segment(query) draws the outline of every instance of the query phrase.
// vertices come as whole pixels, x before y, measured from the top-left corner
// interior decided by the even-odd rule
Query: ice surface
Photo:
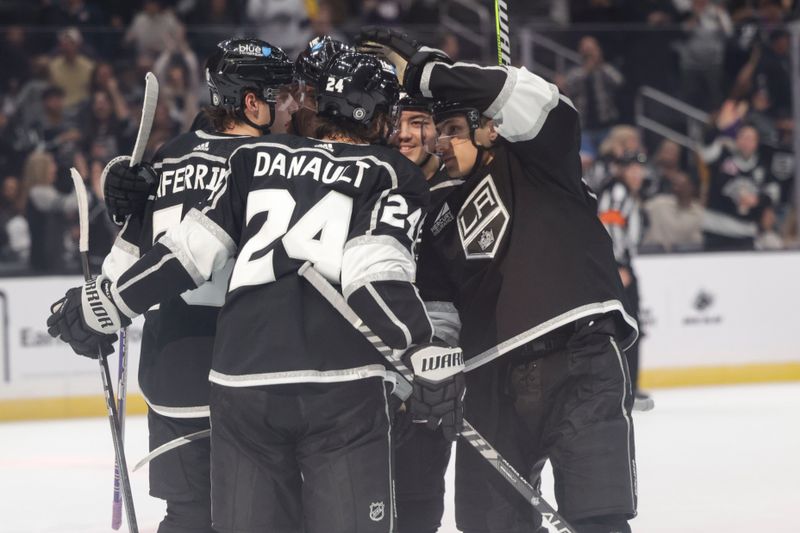
[[[799,532],[800,520],[800,383],[655,391],[656,410],[635,415],[639,479],[640,513],[631,525],[636,533],[704,533]],[[106,419],[75,420],[0,424],[0,531],[7,533],[38,532],[97,533],[110,531],[113,472],[113,449]],[[164,509],[163,503],[147,495],[148,472],[144,469],[131,475],[141,533],[154,533]],[[147,453],[146,420],[142,417],[130,417],[127,422],[126,448],[131,466]],[[452,506],[449,501],[441,533],[456,533]],[[552,502],[551,480],[547,471],[545,496]],[[452,469],[448,479],[448,498],[452,495]],[[128,531],[124,522],[121,531]]]

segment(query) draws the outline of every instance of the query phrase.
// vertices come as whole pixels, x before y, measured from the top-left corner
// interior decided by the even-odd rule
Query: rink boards
[[[744,382],[800,380],[800,309],[800,251],[752,254],[697,254],[644,256],[635,260],[642,300],[642,384],[644,388]],[[0,420],[100,415],[104,413],[97,362],[76,356],[64,345],[47,336],[45,323],[51,303],[81,281],[79,277],[0,278],[0,350],[2,354],[0,381]],[[129,330],[129,412],[144,412],[144,405],[135,380],[142,320],[136,320]],[[111,357],[112,375],[116,376],[116,357]]]

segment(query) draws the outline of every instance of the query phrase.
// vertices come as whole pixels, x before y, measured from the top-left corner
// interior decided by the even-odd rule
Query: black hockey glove
[[[77,354],[92,358],[98,358],[98,349],[104,357],[114,352],[113,344],[117,339],[116,331],[130,324],[131,320],[119,311],[110,294],[111,280],[102,276],[88,282],[82,287],[75,287],[68,290],[65,296],[51,306],[51,314],[47,321],[48,333],[53,337],[68,343]]]
[[[130,168],[130,156],[120,156],[110,161],[105,167],[101,176],[105,201],[108,213],[114,223],[121,226],[128,215],[143,215],[148,197],[154,193],[159,179],[152,166],[147,163],[141,163]]]
[[[443,434],[446,440],[455,441],[463,428],[464,399],[466,388],[463,372],[464,366],[462,351],[459,347],[451,347],[444,344],[433,343],[416,346],[408,350],[402,357],[405,364],[414,371],[412,396],[405,402],[414,422],[424,422],[429,429],[434,430],[441,425]]]
[[[411,96],[420,96],[419,86],[424,66],[430,62],[444,62],[452,65],[452,60],[443,51],[425,46],[412,39],[406,34],[386,28],[378,27],[366,27],[359,35],[356,40],[358,51],[375,54],[394,65],[399,82]]]

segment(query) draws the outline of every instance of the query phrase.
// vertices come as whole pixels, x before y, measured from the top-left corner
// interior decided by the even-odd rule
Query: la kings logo
[[[490,259],[494,257],[505,234],[510,216],[500,197],[491,175],[487,175],[470,194],[458,214],[457,219],[458,232],[466,259]]]

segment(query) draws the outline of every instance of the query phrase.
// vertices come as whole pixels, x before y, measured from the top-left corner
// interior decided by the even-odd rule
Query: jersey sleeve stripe
[[[184,220],[190,220],[200,225],[214,237],[218,241],[222,244],[231,256],[235,254],[238,248],[236,244],[230,236],[230,235],[211,219],[196,209],[193,208],[188,212],[184,218]]]
[[[416,268],[411,252],[392,236],[364,236],[353,239],[346,244],[343,255],[341,275],[343,290],[346,298],[356,290],[368,283],[376,281],[392,280],[413,283],[415,276]]]
[[[402,333],[405,339],[405,346],[408,347],[412,344],[412,335],[407,325],[400,320],[390,308],[385,301],[370,283],[369,283],[364,286],[370,295],[389,319]]]
[[[221,240],[213,228],[220,228],[209,220],[210,225],[204,223],[209,219],[199,214],[190,218],[187,214],[181,224],[170,229],[166,235],[160,241],[172,252],[198,287],[211,277],[212,273],[223,268],[228,259],[234,255],[235,247],[229,237],[223,232],[228,240]]]
[[[541,130],[549,114],[560,103],[559,92],[556,86],[535,75],[524,67],[517,69],[516,79],[511,94],[503,106],[493,117],[497,124],[497,132],[509,142],[521,142],[530,140],[536,137]]]
[[[484,112],[485,116],[493,118],[504,108],[508,100],[511,96],[517,81],[517,70],[512,68],[507,71],[507,76],[504,85],[495,99]]]

